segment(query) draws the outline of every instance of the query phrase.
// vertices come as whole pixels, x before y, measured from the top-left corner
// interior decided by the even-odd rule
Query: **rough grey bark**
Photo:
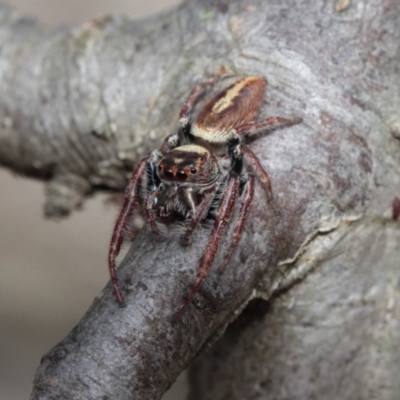
[[[83,196],[99,187],[122,188],[135,161],[175,127],[179,106],[194,82],[220,75],[223,84],[236,76],[255,74],[267,78],[268,90],[262,114],[304,118],[302,124],[279,130],[250,144],[272,177],[275,210],[265,202],[264,192],[258,188],[242,240],[228,268],[219,275],[215,267],[198,294],[178,320],[171,319],[191,286],[209,231],[200,228],[189,248],[181,248],[174,237],[163,243],[156,242],[146,228],[134,242],[119,271],[127,302],[126,308],[118,308],[108,284],[76,328],[43,358],[35,379],[32,399],[157,399],[203,350],[211,347],[252,298],[269,299],[268,307],[258,304],[245,311],[213,348],[192,365],[192,399],[338,399],[398,398],[399,348],[400,226],[389,218],[393,197],[400,192],[400,78],[400,1],[265,1],[193,1],[143,22],[109,17],[68,30],[47,32],[2,6],[0,29],[2,52],[0,56],[0,162],[23,173],[49,180],[46,212],[50,215],[66,214],[82,202]],[[216,268],[227,245],[227,239],[217,257]]]
[[[386,219],[376,218],[353,223],[351,229],[345,224],[320,240],[331,250],[315,260],[318,266],[302,283],[281,294],[269,303],[252,305],[228,328],[222,339],[213,346],[210,352],[201,357],[190,369],[191,392],[189,398],[203,400],[218,399],[397,399],[400,395],[400,385],[398,379],[400,367],[400,355],[398,347],[400,327],[400,303],[399,254],[400,232],[398,224]]]

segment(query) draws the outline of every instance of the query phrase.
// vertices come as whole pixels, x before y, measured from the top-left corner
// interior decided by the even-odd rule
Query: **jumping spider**
[[[261,77],[251,76],[239,80],[219,93],[207,103],[192,124],[189,117],[198,98],[213,82],[201,83],[194,87],[182,108],[179,117],[180,129],[166,138],[160,148],[153,151],[140,161],[133,173],[126,191],[124,203],[113,232],[109,252],[109,269],[117,301],[122,304],[124,300],[118,284],[115,260],[120,250],[127,225],[134,209],[141,206],[153,232],[159,237],[165,237],[167,231],[166,225],[180,221],[184,228],[180,241],[182,245],[187,245],[197,225],[209,219],[214,220],[209,240],[203,255],[199,261],[197,277],[187,298],[177,314],[181,312],[191,301],[209,272],[237,200],[241,196],[241,203],[238,216],[230,246],[220,269],[225,268],[239,242],[254,194],[255,180],[248,170],[248,166],[257,175],[267,193],[268,201],[272,200],[271,180],[253,151],[242,143],[245,138],[266,128],[278,124],[291,125],[299,122],[299,119],[291,120],[279,117],[272,117],[256,122],[254,121],[259,112],[265,91],[266,83]],[[231,159],[229,172],[224,174],[219,157],[227,153]]]

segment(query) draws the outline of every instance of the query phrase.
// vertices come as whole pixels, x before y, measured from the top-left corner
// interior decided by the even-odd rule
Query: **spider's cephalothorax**
[[[220,269],[224,269],[238,244],[254,194],[254,179],[249,170],[258,177],[266,191],[269,201],[272,200],[271,182],[268,175],[261,165],[256,155],[243,143],[245,138],[266,128],[278,124],[291,125],[301,121],[275,117],[255,122],[254,120],[259,112],[266,85],[263,79],[254,75],[239,80],[212,98],[199,113],[196,119],[191,124],[190,116],[197,99],[213,82],[202,83],[195,86],[182,108],[179,119],[180,131],[167,137],[159,150],[155,150],[140,161],[133,173],[126,191],[124,203],[113,232],[109,254],[109,269],[118,303],[124,302],[117,280],[115,260],[120,250],[127,225],[134,209],[140,205],[153,232],[161,238],[167,234],[167,227],[178,223],[183,230],[180,241],[182,245],[187,245],[193,232],[198,224],[210,218],[214,221],[209,240],[203,255],[199,261],[197,277],[187,298],[177,313],[180,314],[191,301],[209,272],[237,200],[241,196],[241,203],[238,216],[230,246]],[[229,173],[224,172],[219,157],[226,154],[231,158]]]
[[[145,208],[146,217],[154,233],[161,237],[166,236],[166,225],[183,220],[185,232],[180,240],[182,244],[187,243],[190,235],[198,222],[204,219],[214,200],[218,189],[224,178],[217,158],[204,147],[192,144],[180,146],[170,151],[163,156],[158,152],[153,152],[153,159],[150,165],[154,165],[160,183],[147,193]],[[144,187],[145,191],[149,189]]]

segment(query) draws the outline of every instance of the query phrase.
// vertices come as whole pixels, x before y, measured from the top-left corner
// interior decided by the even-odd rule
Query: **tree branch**
[[[399,247],[400,231],[398,223],[382,218],[348,223],[343,223],[331,234],[321,237],[303,257],[301,266],[313,259],[318,267],[304,282],[277,296],[273,302],[253,303],[227,330],[224,336],[210,351],[194,363],[190,370],[191,400],[203,400],[269,398],[273,393],[278,398],[331,399],[382,399],[395,398],[398,392],[398,376],[400,361],[398,342],[400,335]],[[328,250],[320,257],[315,257],[322,243]]]
[[[357,240],[346,239],[373,221],[386,221],[394,195],[400,191],[399,131],[399,4],[396,0],[332,4],[320,1],[277,5],[263,1],[190,1],[169,12],[139,22],[109,17],[74,29],[48,33],[3,7],[0,37],[4,50],[1,55],[0,162],[21,172],[49,179],[48,215],[65,214],[82,201],[82,196],[97,187],[122,188],[134,162],[175,127],[180,104],[195,82],[214,76],[260,75],[268,80],[267,102],[260,118],[272,115],[303,118],[303,124],[279,130],[250,145],[271,176],[275,202],[271,208],[259,184],[240,245],[226,270],[221,275],[214,269],[195,298],[178,320],[171,319],[190,289],[210,232],[199,228],[190,247],[182,249],[173,236],[165,243],[156,242],[146,228],[133,244],[119,272],[128,305],[119,309],[108,284],[77,327],[41,361],[31,399],[159,398],[186,366],[221,336],[227,326],[254,297],[267,299],[284,288],[286,292],[277,297],[269,311],[248,327],[239,325],[231,360],[226,353],[233,336],[226,334],[216,349],[193,369],[209,394],[191,395],[200,398],[243,398],[242,389],[254,381],[260,397],[293,398],[302,393],[324,393],[324,399],[337,394],[324,388],[343,384],[344,380],[363,383],[358,392],[342,391],[340,398],[365,398],[379,386],[378,380],[368,380],[363,371],[395,369],[398,353],[386,362],[358,349],[363,341],[353,332],[354,322],[340,326],[340,311],[327,322],[339,324],[333,335],[327,337],[325,326],[313,322],[312,342],[331,349],[340,336],[340,355],[334,360],[331,351],[307,352],[306,334],[297,336],[293,343],[279,340],[281,334],[294,335],[295,328],[309,319],[320,321],[330,311],[333,299],[347,299],[344,319],[349,320],[353,310],[367,317],[362,328],[371,333],[376,320],[367,303],[349,301],[353,297],[363,300],[375,283],[354,264],[376,272],[377,262],[372,253],[357,264],[357,257],[373,243],[389,245],[398,235],[399,226],[391,222],[390,233],[375,242],[369,227]],[[280,313],[291,293],[308,302],[307,306]],[[226,384],[222,393],[216,378],[221,376],[244,382],[240,390]],[[400,337],[397,323],[382,328],[396,341]],[[233,233],[230,228],[216,262],[217,267]],[[301,370],[297,380],[289,383],[292,365]],[[226,354],[220,368],[214,362],[221,347]],[[253,333],[264,345],[248,349]],[[382,306],[385,289],[383,282],[375,297]],[[399,249],[380,253],[384,264]],[[208,362],[215,364],[215,375],[204,372]],[[389,397],[396,391],[395,386],[379,390]],[[386,232],[386,222],[379,222],[375,232]],[[391,279],[398,279],[400,273],[389,266]],[[312,271],[312,279],[292,287]],[[327,357],[323,373],[314,372]],[[244,368],[255,359],[260,368]],[[241,369],[227,363],[241,359]],[[346,369],[345,354],[353,354]],[[348,268],[338,269],[341,260]],[[321,287],[331,289],[326,296]]]

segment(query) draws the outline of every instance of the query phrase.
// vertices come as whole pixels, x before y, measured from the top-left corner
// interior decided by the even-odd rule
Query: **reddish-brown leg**
[[[227,185],[220,203],[214,223],[213,229],[203,256],[200,260],[196,279],[189,294],[184,303],[174,316],[175,318],[179,316],[191,301],[199,289],[202,283],[207,276],[214,260],[225,230],[227,226],[235,205],[239,192],[240,176],[231,171]]]
[[[227,265],[231,257],[236,249],[242,234],[249,210],[251,204],[254,196],[255,182],[254,178],[250,176],[246,184],[244,192],[242,195],[242,200],[239,215],[234,231],[231,245],[225,258],[219,270],[223,271]]]
[[[264,129],[269,127],[273,127],[277,125],[284,125],[289,126],[302,122],[301,118],[292,119],[288,119],[280,117],[271,117],[264,120],[257,122],[246,123],[235,128],[237,135],[248,137],[259,132]],[[238,147],[236,151],[237,157],[240,157],[240,153],[243,153],[249,163],[258,176],[267,194],[268,203],[272,203],[273,197],[271,183],[269,176],[262,166],[257,156],[246,145],[238,145]],[[235,156],[235,151],[233,153]]]
[[[170,151],[178,146],[179,146],[179,137],[177,133],[173,133],[165,138],[160,148],[160,153],[163,155]]]
[[[114,228],[109,249],[108,261],[110,274],[115,293],[118,303],[124,303],[124,299],[119,288],[118,280],[116,272],[116,265],[115,260],[119,253],[123,242],[125,230],[132,213],[138,202],[138,195],[140,188],[140,181],[143,175],[146,171],[146,167],[150,156],[150,154],[139,162],[133,173],[125,193],[125,199],[120,213]]]
[[[179,121],[182,127],[185,128],[189,121],[189,115],[191,112],[195,103],[208,87],[215,85],[215,80],[212,81],[209,81],[197,84],[192,90],[188,97],[184,103],[180,112],[179,117]]]
[[[253,152],[251,149],[244,145],[241,145],[241,149],[246,158],[248,162],[252,167],[255,172],[258,176],[267,194],[268,202],[272,202],[273,198],[271,183],[269,176],[262,166],[257,156]]]
[[[259,132],[263,129],[270,127],[273,127],[279,125],[284,125],[288,126],[296,124],[302,121],[299,119],[294,119],[292,120],[281,117],[271,117],[257,122],[247,123],[239,126],[235,128],[236,132],[240,135],[248,137],[255,133]]]

